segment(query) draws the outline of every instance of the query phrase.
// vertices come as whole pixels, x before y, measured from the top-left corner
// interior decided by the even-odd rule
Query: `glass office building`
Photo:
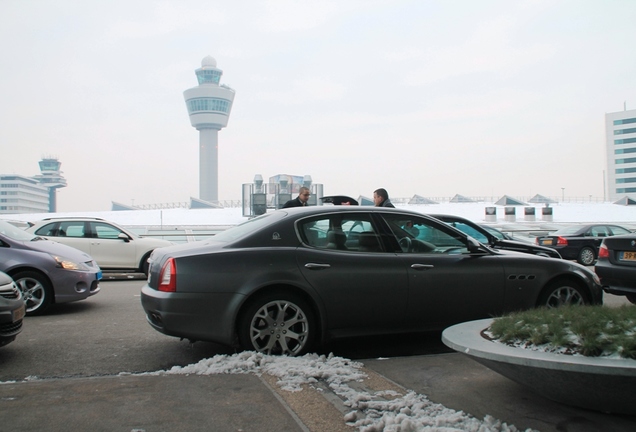
[[[605,191],[608,201],[615,201],[625,197],[636,199],[636,110],[626,110],[618,112],[605,114],[606,126],[606,174]]]

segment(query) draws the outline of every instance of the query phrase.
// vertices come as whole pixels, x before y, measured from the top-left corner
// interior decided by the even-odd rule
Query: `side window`
[[[84,231],[85,223],[82,221],[72,221],[68,222],[61,222],[59,230],[59,236],[64,236],[68,237],[81,238],[85,237],[85,229]]]
[[[618,226],[613,226],[611,227],[612,235],[616,235],[633,234],[628,230]]]
[[[102,239],[117,239],[119,235],[122,231],[111,225],[103,223],[97,222],[93,222],[95,223],[91,223],[93,232],[95,237]]]
[[[332,214],[300,221],[299,226],[302,241],[309,246],[326,249],[357,252],[384,252],[384,247],[368,215],[353,213],[351,214]]]
[[[37,235],[48,236],[58,236],[59,231],[58,227],[60,223],[50,223],[41,227],[35,231],[36,236]]]
[[[385,214],[384,217],[401,249],[405,253],[457,254],[467,253],[468,249],[464,239],[460,234],[444,230],[444,225],[435,223],[423,218],[414,217],[409,215],[389,214]]]
[[[608,229],[604,226],[600,226],[596,227],[593,227],[591,230],[591,235],[594,237],[605,237],[608,235],[607,230]]]

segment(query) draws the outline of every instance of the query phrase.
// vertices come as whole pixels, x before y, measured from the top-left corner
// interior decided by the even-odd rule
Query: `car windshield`
[[[225,243],[233,241],[243,237],[248,234],[258,230],[261,228],[286,216],[287,212],[276,212],[272,213],[267,213],[247,221],[223,231],[208,239],[217,242],[221,242]]]
[[[472,237],[482,243],[488,244],[488,238],[484,234],[480,232],[476,229],[471,226],[461,222],[457,221],[451,222],[446,222],[447,224],[456,228],[468,235]]]
[[[483,228],[491,234],[501,240],[504,240],[505,238],[504,234],[498,230],[491,227],[482,225]]]
[[[4,221],[0,221],[0,233],[5,236],[14,240],[21,241],[29,241],[37,237],[32,234],[27,232],[15,226],[8,222]]]

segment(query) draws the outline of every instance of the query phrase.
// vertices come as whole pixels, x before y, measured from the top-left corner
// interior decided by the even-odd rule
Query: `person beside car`
[[[282,208],[286,208],[297,207],[307,206],[307,203],[311,194],[309,188],[305,187],[301,187],[298,196],[294,199],[288,201],[284,204]]]
[[[373,200],[376,207],[385,207],[396,208],[391,202],[389,198],[388,193],[385,188],[379,188],[373,192]]]

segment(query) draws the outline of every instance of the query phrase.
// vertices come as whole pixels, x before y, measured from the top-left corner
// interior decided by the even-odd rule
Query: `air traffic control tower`
[[[41,174],[33,177],[37,181],[48,188],[49,192],[49,212],[53,213],[57,212],[57,189],[67,186],[67,180],[62,176],[61,163],[57,158],[48,156],[50,157],[44,157],[39,163]]]
[[[223,72],[216,67],[216,60],[210,56],[206,56],[201,63],[201,67],[195,71],[199,85],[184,91],[184,97],[192,126],[199,130],[199,199],[209,202],[218,202],[218,131],[227,126],[235,94],[235,91],[225,84],[218,85]]]

